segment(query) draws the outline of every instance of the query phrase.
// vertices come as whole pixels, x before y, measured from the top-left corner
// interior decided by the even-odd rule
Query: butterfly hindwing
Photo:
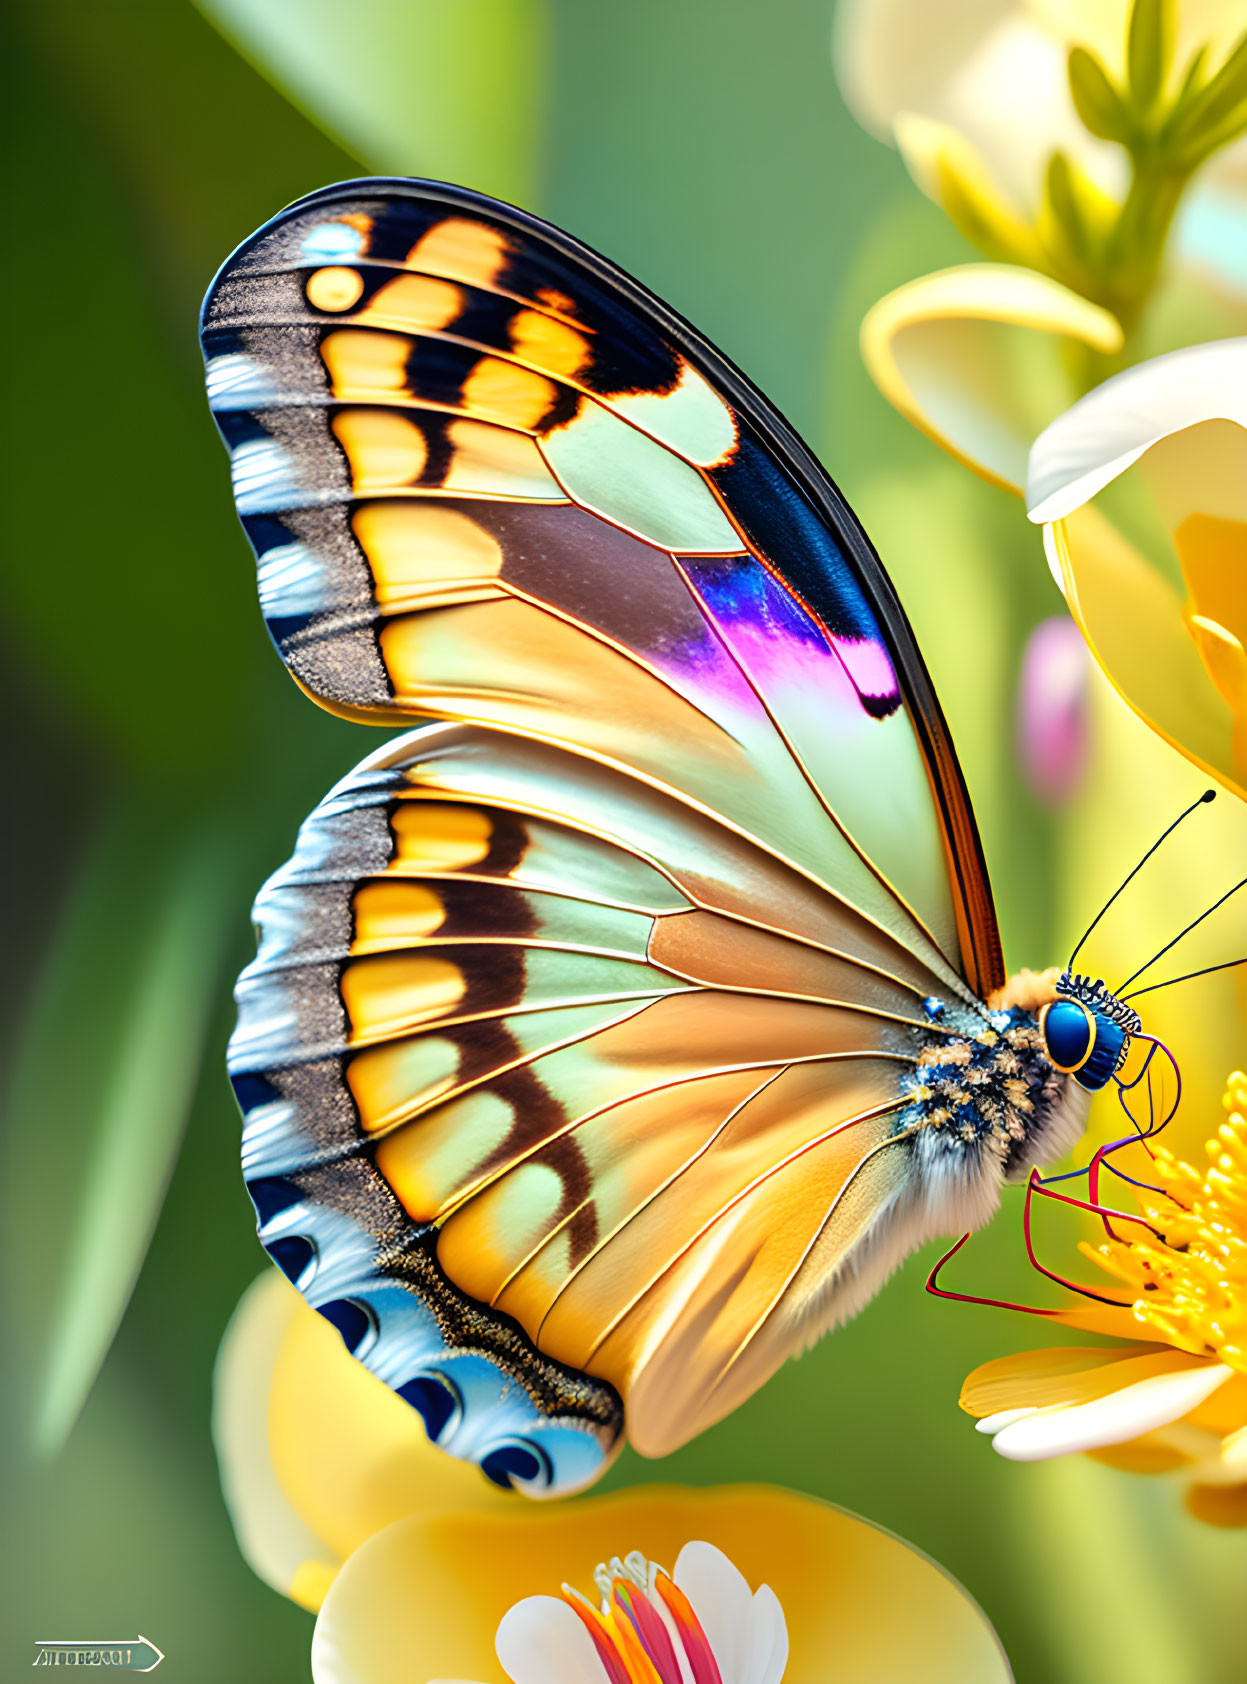
[[[784,1359],[869,1291],[883,1215],[907,1199],[901,1079],[922,1044],[930,995],[967,1007],[1003,980],[991,901],[965,790],[912,636],[873,553],[829,482],[782,421],[721,356],[627,277],[553,228],[472,193],[429,183],[348,183],[295,205],[240,248],[209,292],[203,327],[211,401],[231,454],[238,507],[259,559],[260,598],[274,639],[298,683],[332,710],[383,724],[442,719],[374,756],[326,798],[257,905],[261,951],[242,979],[231,1065],[248,1116],[245,1155],[266,1244],[369,1364],[420,1408],[440,1443],[531,1489],[566,1488],[591,1478],[622,1432],[657,1455],[726,1413]]]
[[[425,1408],[431,1384],[458,1397],[457,1367],[497,1359],[492,1345],[413,1343],[411,1295],[423,1298],[432,1337],[462,1297],[525,1336],[513,1345],[509,1410],[463,1411],[437,1423],[446,1448],[496,1459],[548,1446],[534,1465],[566,1481],[585,1464],[587,1435],[599,1457],[618,1433],[618,1397],[654,1365],[646,1345],[672,1301],[696,1302],[692,1269],[710,1291],[727,1247],[745,1270],[711,1346],[731,1356],[768,1283],[785,1282],[818,1228],[820,1208],[806,1197],[813,1174],[835,1189],[896,1113],[898,1072],[911,1066],[919,976],[905,954],[770,856],[699,813],[637,793],[618,772],[579,777],[565,755],[458,727],[439,727],[402,737],[347,778],[306,822],[297,851],[256,902],[261,949],[241,981],[230,1065],[247,1113],[244,1168],[262,1214],[262,1238],[313,1302],[340,1320],[360,1308],[360,1357]],[[656,1451],[689,1432],[716,1400],[707,1392],[672,1414],[670,1374],[660,1409],[629,1411],[633,1438]],[[712,909],[718,873],[746,886],[770,927]],[[581,1378],[590,1402],[544,1407],[551,1375]],[[463,786],[511,794],[512,805],[463,799]],[[774,1223],[779,1199],[792,1216]]]

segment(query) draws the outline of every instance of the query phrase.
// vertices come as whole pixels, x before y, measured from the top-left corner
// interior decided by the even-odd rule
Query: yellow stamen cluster
[[[1232,1073],[1224,1102],[1229,1116],[1206,1146],[1209,1164],[1204,1173],[1159,1147],[1147,1177],[1165,1191],[1138,1193],[1142,1214],[1155,1234],[1134,1223],[1116,1223],[1119,1239],[1082,1250],[1125,1283],[1134,1295],[1134,1315],[1150,1337],[1200,1355],[1209,1355],[1247,1374],[1247,1073]]]

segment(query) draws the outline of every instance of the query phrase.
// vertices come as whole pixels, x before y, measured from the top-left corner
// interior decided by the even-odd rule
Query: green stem
[[[1133,153],[1131,183],[1124,202],[1104,245],[1105,269],[1101,302],[1117,316],[1128,339],[1136,333],[1144,310],[1159,281],[1170,229],[1192,171],[1169,162],[1157,162]]]
[[[1079,393],[1084,393],[1137,360],[1136,344],[1142,318],[1160,280],[1169,234],[1192,170],[1131,150],[1132,173],[1128,192],[1110,227],[1101,237],[1097,250],[1086,259],[1077,289],[1113,314],[1123,327],[1123,347],[1107,354],[1081,342],[1070,342],[1066,353],[1068,370]]]

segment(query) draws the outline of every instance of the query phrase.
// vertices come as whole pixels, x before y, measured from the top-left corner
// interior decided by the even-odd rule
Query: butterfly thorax
[[[911,1100],[900,1116],[901,1127],[931,1131],[954,1155],[992,1156],[1007,1180],[1036,1155],[1033,1148],[1065,1095],[1066,1081],[1046,1056],[1037,1019],[1031,1011],[1014,1006],[991,1013],[987,1020],[968,1020],[963,1033],[944,1028],[931,1036],[901,1087]]]

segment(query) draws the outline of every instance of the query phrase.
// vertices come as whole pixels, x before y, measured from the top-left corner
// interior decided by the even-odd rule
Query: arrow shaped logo
[[[97,1665],[144,1672],[152,1672],[165,1657],[158,1647],[140,1634],[136,1639],[112,1640],[36,1640],[35,1666]]]

